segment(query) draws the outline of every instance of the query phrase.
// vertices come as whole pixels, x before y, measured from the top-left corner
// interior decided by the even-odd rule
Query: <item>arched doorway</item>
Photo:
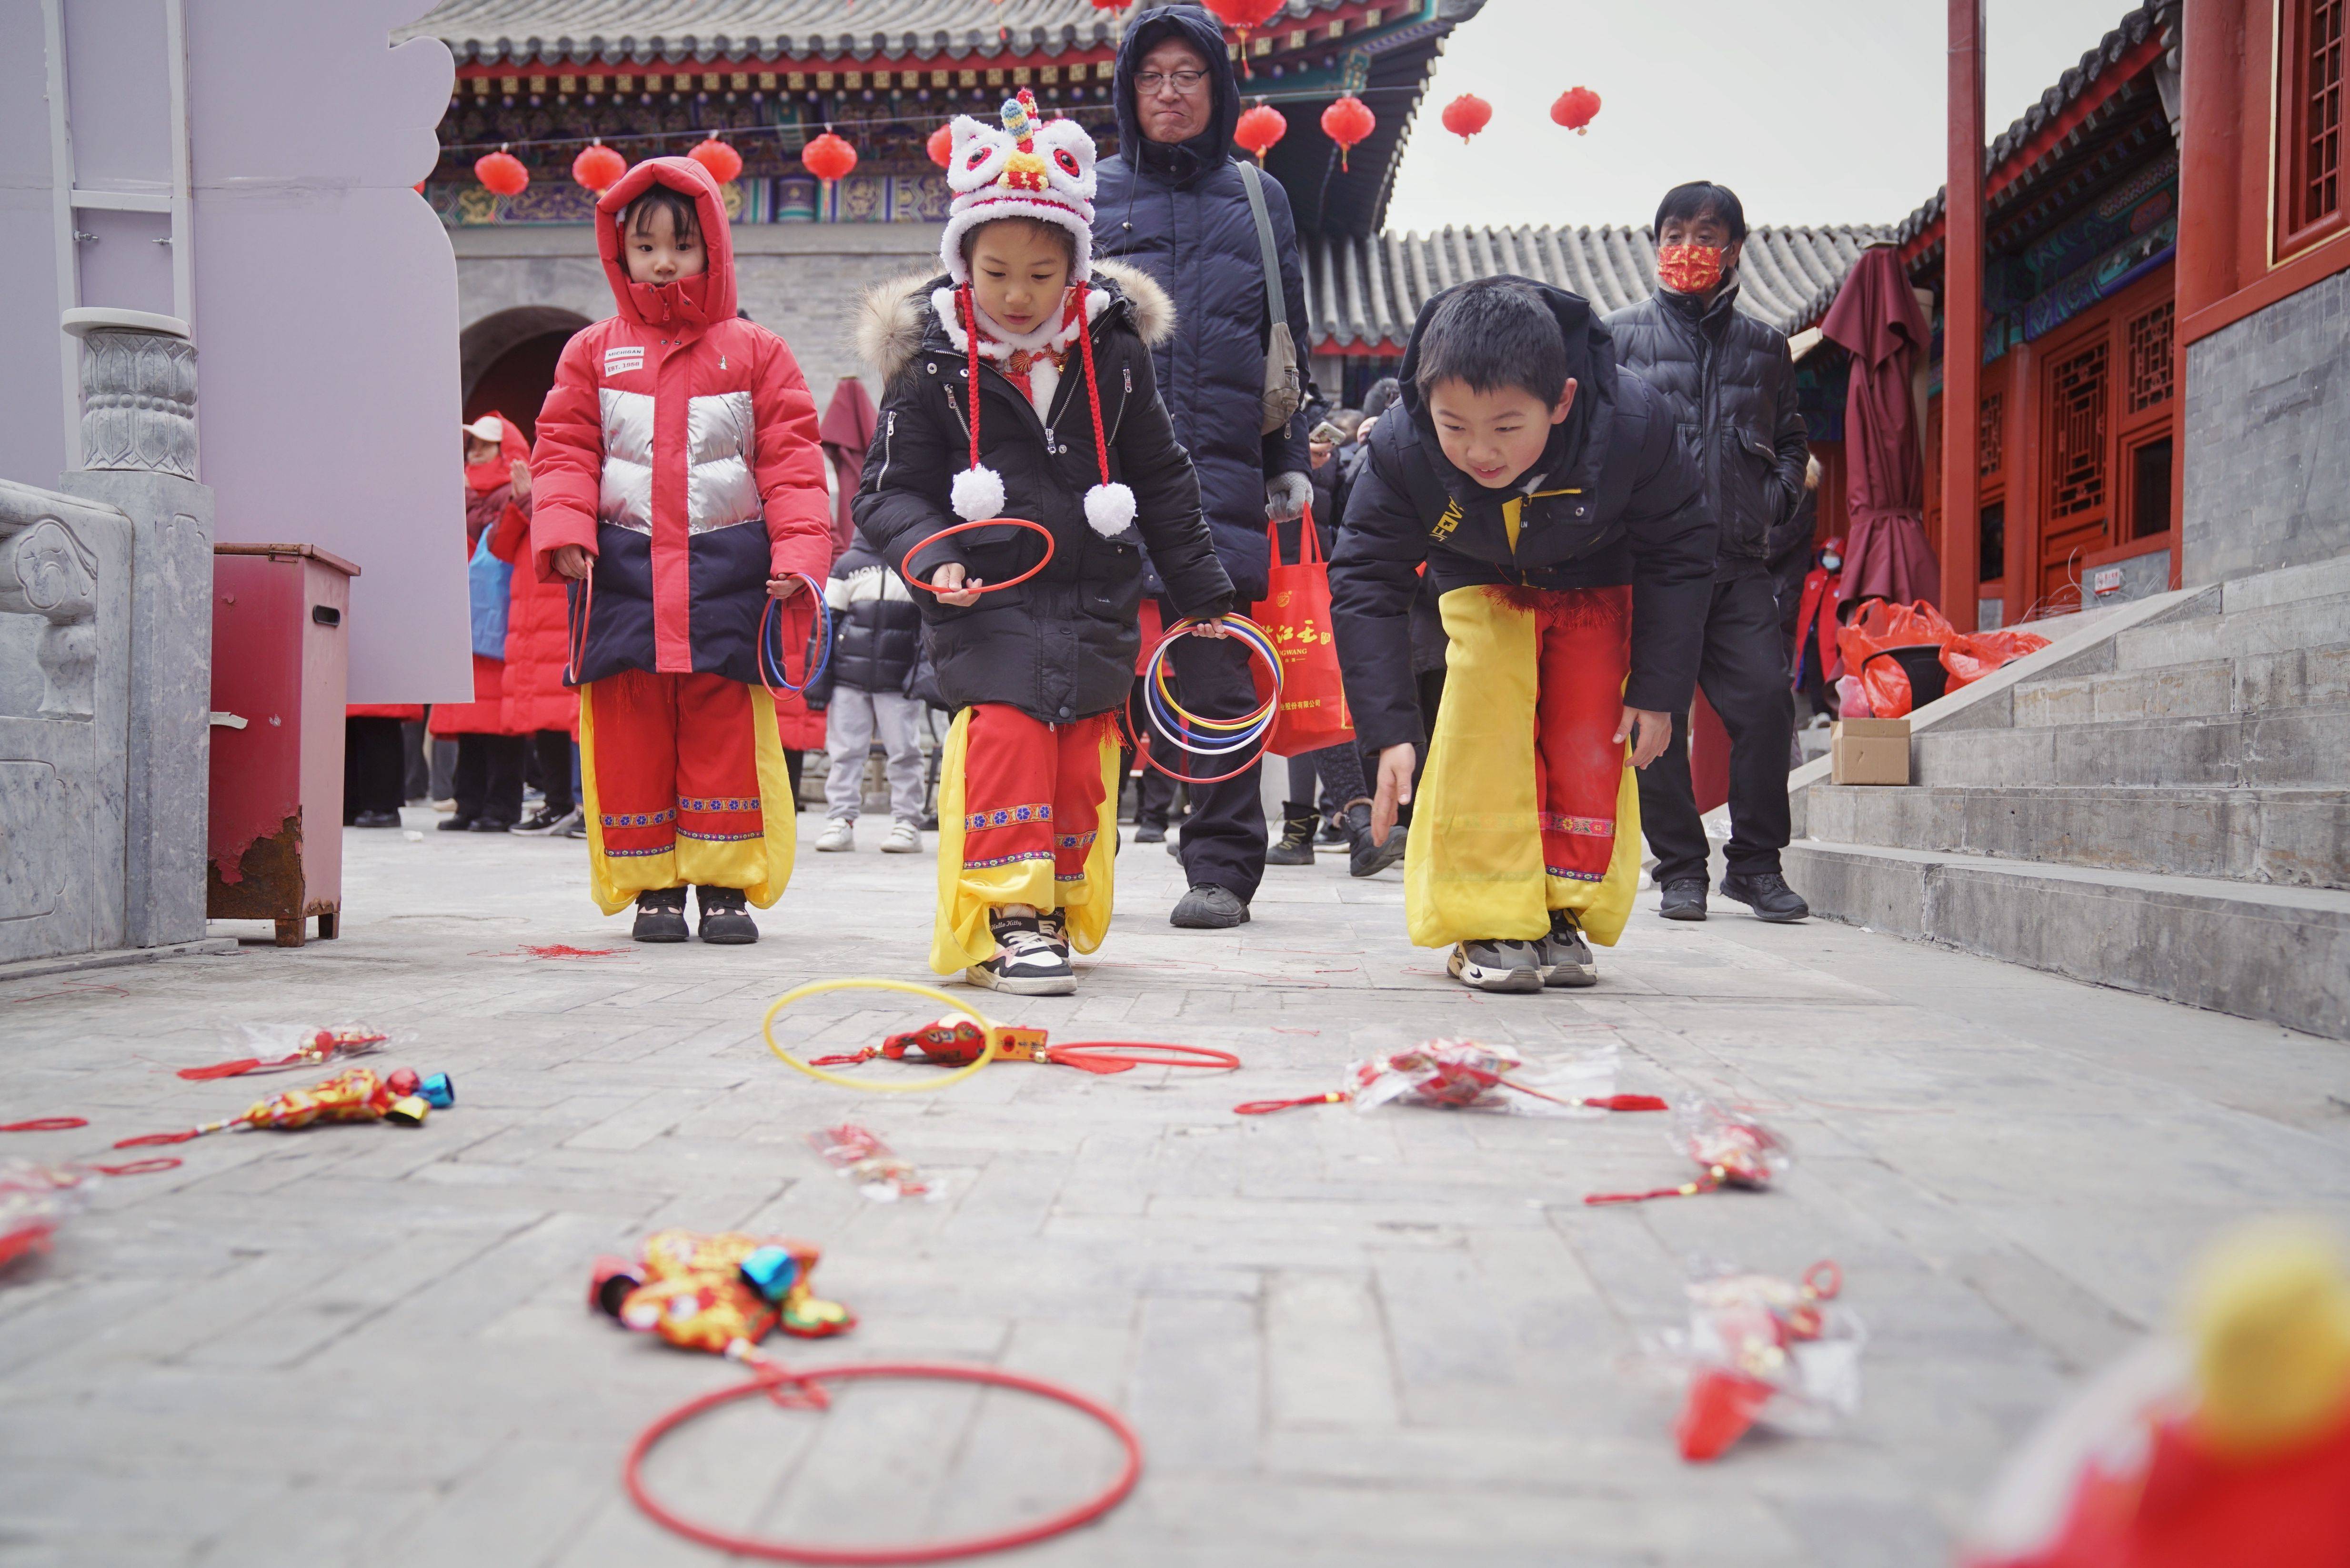
[[[556,366],[566,342],[588,321],[574,312],[552,306],[522,306],[497,313],[468,327],[461,337],[461,367],[463,379],[463,416],[469,421],[494,410],[514,421],[526,437],[535,440],[536,419],[553,381]]]

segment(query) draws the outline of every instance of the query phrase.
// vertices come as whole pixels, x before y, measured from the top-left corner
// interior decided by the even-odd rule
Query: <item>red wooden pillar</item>
[[[1941,522],[1939,554],[1944,614],[1962,633],[1975,630],[1979,614],[1980,430],[1984,238],[1984,113],[1982,0],[1950,0],[1944,321]]]

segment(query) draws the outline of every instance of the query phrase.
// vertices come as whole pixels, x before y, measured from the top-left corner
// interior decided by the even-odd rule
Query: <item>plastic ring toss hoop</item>
[[[1137,1435],[1120,1415],[1079,1393],[1039,1379],[985,1367],[914,1362],[843,1365],[799,1374],[778,1366],[764,1367],[745,1383],[699,1397],[661,1417],[640,1433],[625,1460],[624,1481],[632,1499],[644,1513],[679,1535],[720,1551],[773,1561],[879,1565],[934,1562],[1005,1550],[1055,1536],[1097,1519],[1122,1501],[1139,1479],[1143,1453]],[[906,1545],[829,1546],[775,1542],[733,1534],[686,1520],[652,1497],[640,1472],[648,1455],[665,1435],[714,1407],[763,1393],[784,1404],[824,1405],[821,1384],[867,1378],[900,1378],[949,1381],[1014,1389],[1068,1407],[1101,1424],[1114,1435],[1124,1451],[1120,1472],[1103,1492],[1046,1519],[989,1534]],[[783,1391],[788,1386],[803,1392],[796,1401]]]
[[[785,992],[771,1003],[762,1020],[762,1033],[771,1052],[785,1064],[819,1081],[865,1092],[904,1093],[941,1088],[972,1075],[996,1058],[999,1042],[997,1025],[969,1004],[942,991],[915,983],[885,979],[850,978],[812,982]],[[951,1072],[909,1084],[876,1083],[838,1075],[813,1065],[785,1050],[776,1040],[772,1026],[776,1014],[793,1003],[818,994],[849,988],[890,991],[928,998],[974,1020],[987,1038],[977,1059]]]
[[[1015,587],[1035,577],[1053,559],[1055,545],[1051,531],[1043,525],[1026,518],[1001,517],[964,521],[941,530],[923,539],[905,554],[904,560],[911,561],[932,544],[982,527],[1011,525],[1033,531],[1045,540],[1045,556],[1026,572],[1004,581],[965,589],[941,590],[928,582],[910,577],[902,578],[910,586],[937,594],[945,591],[987,594]]]
[[[1279,651],[1264,629],[1246,617],[1234,614],[1221,617],[1221,624],[1264,664],[1270,675],[1270,692],[1259,709],[1237,719],[1206,719],[1185,711],[1170,688],[1164,661],[1178,639],[1206,621],[1194,617],[1171,625],[1151,651],[1139,676],[1146,718],[1152,730],[1171,746],[1194,757],[1226,757],[1246,753],[1246,760],[1228,774],[1208,777],[1176,773],[1142,750],[1143,760],[1165,776],[1188,784],[1214,784],[1236,778],[1256,764],[1281,714],[1282,672]]]
[[[781,602],[770,596],[764,604],[758,628],[756,659],[760,680],[773,700],[780,693],[796,696],[803,693],[827,664],[832,642],[830,607],[825,597],[825,587],[806,574],[795,573],[794,576],[807,587],[817,616],[817,650],[808,662],[801,683],[790,683],[783,654],[781,622],[777,613]],[[773,636],[775,649],[770,652],[770,625],[775,627]]]

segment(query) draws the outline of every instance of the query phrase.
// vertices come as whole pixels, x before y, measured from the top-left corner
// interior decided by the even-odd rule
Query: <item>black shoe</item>
[[[636,899],[637,913],[630,935],[639,942],[670,943],[685,942],[691,935],[684,916],[687,891],[681,888],[641,891]]]
[[[556,835],[577,813],[574,810],[559,813],[544,807],[511,829],[516,836],[548,836]]]
[[[1265,858],[1267,866],[1311,866],[1315,862],[1312,838],[1318,817],[1310,805],[1301,805],[1294,801],[1284,804],[1283,831],[1281,837],[1268,848]]]
[[[1779,872],[1773,871],[1726,875],[1718,888],[1723,897],[1747,905],[1757,919],[1774,923],[1789,923],[1805,920],[1811,914],[1806,901],[1792,889]]]
[[[514,824],[503,820],[484,817],[473,819],[469,831],[484,834],[507,834],[513,830]]]
[[[697,934],[703,942],[720,945],[746,945],[757,942],[760,931],[747,910],[744,892],[739,888],[699,885],[695,889],[700,916]]]
[[[1066,947],[1055,943],[1052,929],[1040,916],[1015,917],[991,910],[990,929],[999,950],[988,959],[965,970],[967,983],[1017,995],[1066,995],[1076,991],[1075,975]]]
[[[1365,800],[1348,804],[1344,816],[1350,832],[1349,875],[1357,877],[1371,877],[1405,858],[1409,835],[1400,826],[1391,828],[1384,841],[1375,840],[1371,829],[1371,805]]]
[[[363,828],[400,827],[401,819],[397,812],[367,811],[357,814],[349,826]]]
[[[1573,988],[1595,985],[1598,978],[1596,962],[1582,931],[1578,913],[1569,910],[1552,911],[1550,931],[1541,943],[1543,982],[1547,988]]]
[[[1679,879],[1664,885],[1660,891],[1659,914],[1666,919],[1689,921],[1701,921],[1707,919],[1707,888],[1704,880],[1700,879]]]
[[[1133,842],[1139,845],[1159,844],[1166,841],[1167,832],[1164,824],[1138,824]]]
[[[439,831],[449,832],[466,832],[472,829],[475,822],[475,818],[459,814],[445,817],[436,825]]]
[[[1249,905],[1230,890],[1215,885],[1201,885],[1191,888],[1173,909],[1170,923],[1184,929],[1229,929],[1251,920]]]
[[[1316,846],[1336,847],[1347,846],[1350,842],[1350,834],[1341,814],[1322,819],[1321,828],[1315,838]]]

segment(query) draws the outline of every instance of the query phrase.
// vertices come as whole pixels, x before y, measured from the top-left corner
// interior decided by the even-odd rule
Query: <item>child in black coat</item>
[[[941,244],[946,277],[886,286],[868,296],[860,344],[889,386],[854,510],[861,536],[915,588],[941,695],[956,710],[940,783],[940,896],[931,957],[934,971],[1018,994],[1066,994],[1076,985],[1070,952],[1093,952],[1109,924],[1119,743],[1116,725],[1139,654],[1144,546],[1181,613],[1212,618],[1230,609],[1232,591],[1201,516],[1195,475],[1156,392],[1149,346],[1174,329],[1167,296],[1141,274],[1090,262],[1094,144],[1074,121],[1041,122],[1027,92],[1004,104],[1002,129],[959,116],[948,171],[954,205]],[[1005,522],[941,538],[951,525],[1021,517],[1050,533],[1054,551],[1040,571],[1010,587],[1045,554],[1035,532]]]

